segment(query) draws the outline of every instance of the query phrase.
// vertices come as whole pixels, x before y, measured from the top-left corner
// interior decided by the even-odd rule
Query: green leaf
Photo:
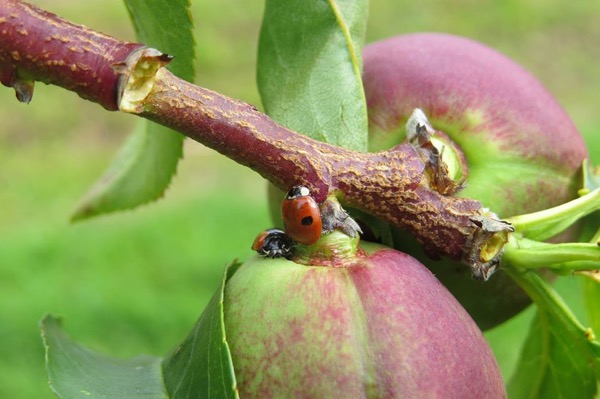
[[[584,160],[582,166],[582,172],[583,188],[579,192],[580,195],[584,195],[596,189],[600,188],[600,166],[593,167],[586,158]]]
[[[287,127],[321,141],[360,151],[367,151],[368,125],[366,105],[361,76],[362,64],[362,48],[364,40],[368,7],[368,0],[267,0],[259,43],[257,76],[259,89],[265,110],[273,119]]]
[[[241,264],[233,263],[225,271],[222,283],[196,324],[184,341],[169,355],[163,359],[149,356],[142,356],[129,359],[115,359],[92,351],[74,342],[61,330],[59,320],[48,315],[41,323],[43,340],[46,348],[46,361],[51,388],[61,399],[84,398],[118,399],[127,398],[162,399],[197,398],[202,397],[232,399],[239,399],[231,356],[225,334],[223,302],[225,283]]]
[[[174,74],[188,81],[193,81],[195,75],[194,70],[195,44],[193,33],[193,23],[190,12],[190,0],[124,0],[135,28],[137,39],[145,44],[175,57],[174,61],[168,67]]]
[[[131,136],[106,172],[85,196],[71,218],[77,220],[119,210],[129,209],[156,200],[162,196],[176,172],[178,163],[182,156],[183,136],[176,132],[148,121],[140,121]],[[175,57],[169,66],[172,72],[185,80],[192,81],[194,77],[194,48],[193,25],[189,8],[190,4],[189,0],[175,0],[167,2],[160,0],[125,0],[129,12],[136,31],[138,40]]]
[[[231,355],[226,338],[224,323],[224,316],[223,303],[225,284],[227,280],[240,265],[234,263],[228,267],[223,279],[223,283],[206,308],[191,332],[183,342],[163,362],[164,379],[167,391],[172,399],[205,398],[239,399]]]
[[[600,267],[600,247],[595,243],[572,242],[564,243],[549,243],[532,240],[514,234],[510,237],[502,258],[502,264],[524,269],[541,268],[549,268],[557,271],[570,273],[575,270],[588,270]]]
[[[516,231],[530,239],[541,241],[548,239],[563,231],[576,222],[581,219],[600,210],[600,189],[595,189],[578,198],[558,206],[540,211],[523,215],[514,216],[507,219],[512,225]]]
[[[83,198],[71,220],[78,220],[117,210],[129,209],[161,197],[166,189],[176,168],[177,162],[181,157],[182,151],[182,139],[159,125],[140,120],[135,129],[117,155],[104,175]]]
[[[578,274],[584,275],[583,290],[583,296],[588,318],[593,330],[598,334],[600,334],[600,265],[597,261],[594,267],[587,271],[583,271]],[[600,229],[598,229],[600,214],[595,214],[591,220],[587,220],[587,222],[593,222],[594,227],[597,229],[590,239],[590,242],[600,245]]]
[[[600,272],[596,271],[595,273],[591,272],[589,276],[584,279],[583,286],[583,292],[586,311],[591,327],[596,334],[600,334]]]
[[[536,273],[531,271],[519,272],[513,269],[506,270],[532,298],[538,307],[537,315],[533,321],[516,370],[508,385],[508,392],[511,399],[529,398],[560,399],[578,398],[579,399],[594,398],[597,393],[600,374],[600,345],[594,338],[592,331],[582,326],[553,288]]]
[[[75,398],[130,399],[140,398],[149,399],[168,399],[164,391],[161,369],[161,358],[146,356],[141,356],[129,359],[121,359],[111,358],[92,351],[76,343],[69,338],[60,327],[60,320],[51,316],[46,316],[41,323],[42,335],[46,351],[46,364],[51,388],[60,398],[67,399]]]

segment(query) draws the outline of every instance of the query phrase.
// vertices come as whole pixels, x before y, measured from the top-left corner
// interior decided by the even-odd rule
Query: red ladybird
[[[295,186],[290,189],[282,203],[282,217],[285,231],[295,242],[305,245],[312,245],[320,238],[322,230],[322,221],[319,206],[315,200],[310,194],[310,190],[304,186]]]
[[[284,231],[275,228],[271,228],[260,233],[255,239],[252,245],[252,250],[256,251],[258,254],[264,257],[277,258],[282,257],[287,258],[291,256],[294,244],[292,240]]]

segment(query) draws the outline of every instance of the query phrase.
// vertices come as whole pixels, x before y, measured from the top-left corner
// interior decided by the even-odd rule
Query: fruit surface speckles
[[[484,116],[483,112],[477,109],[471,108],[467,108],[464,114],[467,125],[467,128],[476,128],[477,126],[481,126],[484,122]]]
[[[363,54],[364,69],[363,80],[369,112],[370,149],[383,150],[405,140],[404,125],[415,108],[422,108],[434,129],[445,132],[461,149],[468,164],[469,173],[465,187],[455,196],[475,199],[502,218],[537,211],[559,205],[577,197],[577,191],[581,186],[579,175],[581,164],[588,154],[581,136],[565,111],[537,79],[516,63],[498,52],[470,39],[446,34],[422,33],[398,36],[367,45]],[[452,261],[433,261],[417,250],[418,244],[409,236],[394,230],[394,246],[419,257],[465,306],[482,329],[490,328],[509,318],[530,303],[529,297],[504,273],[499,273],[484,284],[472,280],[468,269]],[[421,228],[428,231],[436,227],[426,224]]]
[[[498,366],[489,346],[472,320],[452,296],[423,265],[408,255],[376,245],[366,244],[364,248],[369,255],[357,258],[355,263],[347,267],[306,266],[280,259],[269,261],[256,257],[242,265],[227,281],[224,299],[224,320],[240,394],[244,398],[286,397],[319,398],[323,397],[348,398],[428,398],[441,397],[449,399],[505,398],[506,394]]]
[[[557,169],[576,167],[580,165],[583,142],[571,120],[556,101],[533,76],[511,60],[496,51],[469,39],[443,34],[416,34],[395,37],[368,45],[364,53],[364,72],[365,90],[370,111],[370,123],[384,130],[389,130],[406,120],[414,108],[422,108],[437,129],[454,126],[455,131],[445,131],[462,146],[473,135],[484,134],[486,140],[493,140],[501,151],[555,161]]]

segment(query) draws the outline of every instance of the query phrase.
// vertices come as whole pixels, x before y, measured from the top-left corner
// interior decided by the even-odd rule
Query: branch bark
[[[435,191],[424,176],[425,165],[411,144],[402,144],[387,151],[375,153],[359,153],[313,140],[279,125],[250,105],[197,86],[178,78],[162,67],[169,59],[155,50],[145,49],[142,44],[123,42],[64,20],[52,14],[17,0],[0,0],[0,81],[5,85],[14,87],[20,100],[25,101],[31,98],[34,80],[54,84],[75,92],[85,99],[98,103],[107,109],[133,113],[171,128],[251,168],[283,190],[299,183],[308,186],[319,203],[333,193],[345,204],[381,218],[414,234],[432,256],[444,255],[465,262],[473,268],[475,276],[486,278],[494,268],[502,251],[503,237],[511,227],[487,216],[478,201],[447,196]]]

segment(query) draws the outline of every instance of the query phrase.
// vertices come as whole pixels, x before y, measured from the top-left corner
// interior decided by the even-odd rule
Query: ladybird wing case
[[[320,238],[322,230],[322,220],[319,206],[312,196],[305,195],[290,199],[287,198],[282,201],[282,217],[284,224],[286,233],[295,241],[304,245],[312,245]]]

